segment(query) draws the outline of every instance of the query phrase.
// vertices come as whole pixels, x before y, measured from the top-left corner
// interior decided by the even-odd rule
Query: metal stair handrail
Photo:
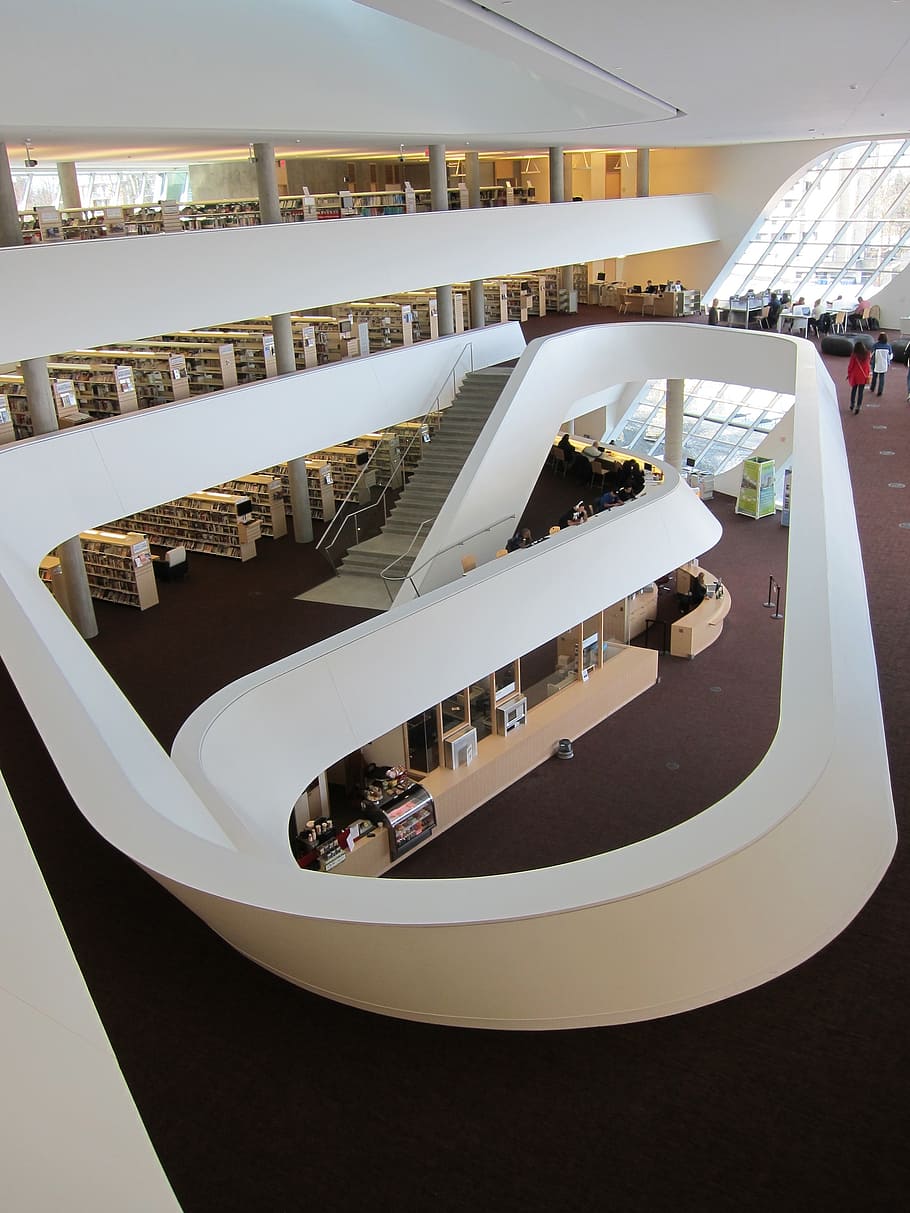
[[[473,342],[468,341],[461,349],[457,358],[443,377],[437,390],[421,419],[421,427],[408,442],[391,471],[387,482],[376,501],[344,515],[344,509],[357,489],[379,451],[378,445],[374,450],[340,505],[334,518],[315,545],[317,551],[321,550],[337,575],[338,568],[329,553],[340,538],[344,528],[349,521],[355,520],[355,542],[359,542],[359,516],[381,504],[383,509],[383,526],[388,519],[386,504],[388,490],[395,480],[415,442],[422,440],[423,430],[432,414],[441,412],[440,399],[451,378],[453,389],[453,399],[458,389],[455,380],[457,369],[466,352],[470,355],[469,368],[464,375],[473,372]]]
[[[517,520],[514,513],[503,517],[439,550],[415,569],[410,569],[407,574],[393,575],[388,572],[408,555],[422,527],[428,522],[436,521],[431,518],[421,523],[407,551],[393,560],[380,574],[389,592],[391,598],[393,598],[389,582],[395,582],[402,583],[406,580],[410,580],[416,596],[420,597],[420,593],[412,579],[414,575],[430,565],[439,557],[459,547],[480,535],[488,533],[505,522]]]

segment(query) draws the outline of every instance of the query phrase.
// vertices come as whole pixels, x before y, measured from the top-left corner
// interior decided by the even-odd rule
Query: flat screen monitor
[[[695,468],[695,459],[691,457],[686,457],[685,464],[687,468]]]

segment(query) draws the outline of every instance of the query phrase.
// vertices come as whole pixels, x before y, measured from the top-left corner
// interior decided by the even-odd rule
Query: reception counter
[[[670,631],[670,652],[672,656],[692,658],[715,642],[723,631],[723,622],[731,608],[731,597],[724,587],[721,597],[705,597],[700,604],[672,625]],[[715,576],[702,569],[709,586],[715,581]]]

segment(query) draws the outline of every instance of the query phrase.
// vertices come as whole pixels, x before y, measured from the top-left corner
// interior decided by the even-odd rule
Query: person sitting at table
[[[606,489],[594,504],[594,513],[600,513],[623,503],[616,493],[608,489]]]
[[[645,288],[645,292],[650,294],[658,292],[658,287],[653,284],[651,280],[647,280]]]
[[[509,553],[532,546],[533,542],[532,531],[526,527],[519,530],[506,542],[506,549]]]
[[[847,318],[848,326],[851,329],[861,329],[865,315],[870,306],[869,301],[865,300],[860,296],[857,301],[856,308]]]
[[[689,593],[678,595],[679,606],[682,613],[687,613],[699,605],[706,598],[707,590],[704,571],[700,571],[697,578],[691,578]]]
[[[811,312],[807,320],[807,335],[812,334],[817,338],[819,335],[819,328],[820,318],[822,314],[822,301],[817,298],[812,307]]]
[[[782,308],[780,298],[776,292],[772,292],[768,308],[767,323],[768,328],[772,329],[776,328]]]

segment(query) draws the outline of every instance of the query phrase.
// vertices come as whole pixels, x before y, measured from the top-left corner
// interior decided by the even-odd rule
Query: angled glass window
[[[908,264],[910,257],[910,139],[859,141],[825,153],[774,198],[745,241],[738,260],[722,275],[711,294],[723,299],[751,290],[783,290],[812,304],[818,298],[824,303],[841,295],[846,301],[872,297]]]

